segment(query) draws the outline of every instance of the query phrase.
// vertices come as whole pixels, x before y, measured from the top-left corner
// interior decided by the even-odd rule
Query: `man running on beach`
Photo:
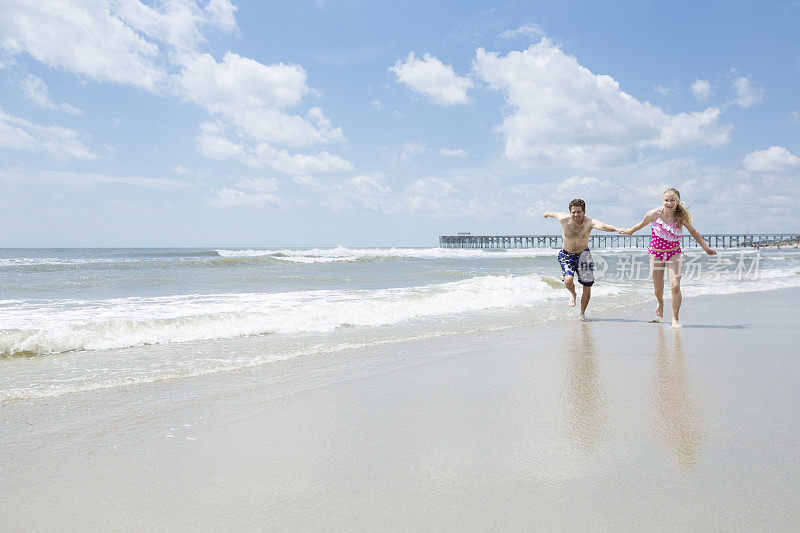
[[[585,216],[585,202],[580,199],[573,199],[569,204],[569,213],[548,211],[543,214],[545,218],[555,218],[561,223],[563,230],[563,247],[558,256],[558,260],[561,266],[565,286],[570,293],[571,297],[568,305],[572,307],[576,306],[576,293],[573,279],[577,274],[578,280],[583,287],[581,301],[580,320],[587,320],[585,313],[591,296],[591,287],[594,282],[593,272],[594,264],[588,246],[589,237],[592,229],[596,229],[608,232],[618,232],[617,228],[599,221],[591,219]]]

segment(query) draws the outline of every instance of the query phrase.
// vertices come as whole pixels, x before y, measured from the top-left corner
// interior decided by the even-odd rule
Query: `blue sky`
[[[540,217],[546,209],[564,210],[572,197],[585,198],[589,217],[627,227],[658,203],[665,187],[678,187],[701,232],[800,231],[796,206],[800,193],[800,2],[438,2],[169,0],[149,2],[133,0],[0,0],[0,246],[435,246],[439,233],[522,234],[557,232],[556,224]]]

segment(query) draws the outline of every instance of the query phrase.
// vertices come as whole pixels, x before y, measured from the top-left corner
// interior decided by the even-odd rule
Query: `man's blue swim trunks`
[[[589,248],[580,253],[571,253],[561,250],[558,255],[558,260],[561,266],[562,274],[562,278],[567,275],[572,276],[577,276],[578,281],[585,286],[592,286],[594,282],[594,263]]]

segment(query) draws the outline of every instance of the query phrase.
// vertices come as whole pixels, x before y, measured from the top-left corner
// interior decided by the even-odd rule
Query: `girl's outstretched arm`
[[[631,235],[656,219],[660,214],[663,208],[659,207],[651,210],[646,213],[641,222],[630,228],[623,228],[619,230],[619,233],[627,235]]]
[[[692,236],[700,245],[705,252],[709,255],[716,255],[717,252],[711,248],[706,242],[700,233],[688,222],[684,222],[683,226],[684,225],[688,231]]]

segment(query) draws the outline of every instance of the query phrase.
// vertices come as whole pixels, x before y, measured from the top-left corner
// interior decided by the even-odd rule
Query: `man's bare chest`
[[[565,224],[564,227],[564,235],[568,238],[580,238],[584,236],[587,232],[587,228],[585,224],[581,226],[575,226],[571,224]]]

